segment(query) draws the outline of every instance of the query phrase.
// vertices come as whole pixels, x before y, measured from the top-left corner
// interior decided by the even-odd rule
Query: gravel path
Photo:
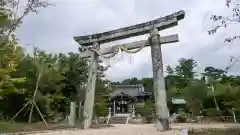
[[[233,124],[210,124],[212,125],[204,124],[176,124],[172,125],[172,129],[168,131],[162,132],[158,132],[153,124],[143,124],[135,125],[127,124],[129,125],[122,124],[118,124],[120,125],[114,125],[114,127],[99,129],[78,130],[70,130],[54,131],[50,131],[46,133],[41,133],[31,134],[34,135],[178,135],[181,133],[181,129],[186,128],[224,128],[233,126]],[[239,125],[234,125],[236,128],[236,126],[240,127]]]

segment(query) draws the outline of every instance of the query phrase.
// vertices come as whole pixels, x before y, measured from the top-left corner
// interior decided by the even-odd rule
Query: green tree
[[[141,83],[143,85],[145,92],[149,92],[153,93],[153,78],[142,78]]]
[[[76,95],[79,91],[79,95],[81,93],[82,89],[81,85],[85,85],[87,80],[87,74],[88,72],[87,67],[88,69],[87,61],[79,57],[81,56],[77,53],[69,53],[68,56],[61,54],[57,57],[59,57],[59,62],[61,74],[66,77],[62,82],[63,82],[66,84],[64,89],[63,92],[65,96],[70,97],[74,100],[77,98],[72,95]]]
[[[123,80],[121,84],[128,85],[134,85],[142,83],[141,82],[141,81],[137,79],[139,78],[134,77],[135,78],[127,79]]]
[[[187,103],[187,106],[192,113],[193,118],[194,117],[199,115],[201,110],[203,109],[203,104],[205,97],[206,99],[208,89],[206,85],[205,85],[203,81],[197,80],[192,80],[190,84],[184,89],[182,93]]]
[[[172,68],[169,64],[166,68],[167,76],[165,77],[166,89],[168,90],[172,88],[172,87],[176,88],[176,87],[179,82],[181,77],[178,75],[177,74],[174,68]]]
[[[204,70],[204,71],[203,75],[207,77],[213,81],[215,81],[222,78],[225,74],[225,71],[221,69],[219,69],[212,67],[208,66],[210,67],[206,67]]]
[[[43,2],[38,0],[34,0],[28,1],[24,10],[23,14],[19,15],[18,9],[19,3],[21,1],[9,0],[1,0],[0,3],[0,96],[3,100],[0,104],[5,104],[8,97],[8,100],[13,99],[20,99],[18,100],[20,101],[16,103],[22,103],[23,97],[20,98],[24,92],[24,91],[25,90],[16,88],[16,84],[17,86],[20,83],[25,81],[25,79],[21,77],[19,78],[12,78],[12,73],[13,75],[15,71],[16,73],[16,68],[18,65],[23,55],[23,49],[19,46],[14,32],[15,32],[16,28],[18,28],[22,22],[23,18],[27,16],[30,12],[36,12],[39,8],[44,7],[45,7],[49,4],[47,2]],[[7,110],[8,109],[4,109],[4,115],[12,116],[10,115],[16,111],[13,110],[9,112],[5,110]],[[13,109],[19,109],[19,106],[16,104],[11,104],[14,106],[18,106]],[[6,107],[12,106],[10,104],[6,104]],[[11,102],[6,102],[9,103]]]
[[[182,58],[178,61],[179,63],[180,64],[176,66],[175,70],[177,75],[182,77],[185,78],[194,78],[195,74],[195,72],[193,71],[196,66],[197,66],[197,62],[191,58],[189,59]]]
[[[197,65],[197,62],[191,58],[189,59],[182,58],[178,61],[179,63],[180,64],[175,67],[175,72],[178,77],[177,80],[178,78],[177,83],[178,81],[177,85],[177,88],[182,89],[188,86],[190,81],[193,79],[194,79],[195,75],[194,69]]]

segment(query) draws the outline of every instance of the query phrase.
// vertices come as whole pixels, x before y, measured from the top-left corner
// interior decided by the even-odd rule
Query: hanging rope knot
[[[132,58],[131,54],[133,54],[137,53],[143,49],[149,42],[150,41],[150,37],[149,37],[146,42],[147,43],[141,44],[143,45],[139,47],[139,48],[132,51],[128,50],[127,48],[122,45],[117,47],[114,52],[110,55],[108,56],[104,56],[104,54],[101,54],[99,50],[99,44],[95,43],[91,48],[90,51],[92,51],[96,53],[101,57],[108,60],[109,61],[120,52],[120,53],[125,52],[129,54],[130,54],[130,64],[132,60]],[[106,68],[107,68],[111,67],[110,62],[109,63]],[[122,56],[123,58],[123,54],[121,54]]]
[[[86,120],[89,116],[87,112],[84,112],[84,117]]]

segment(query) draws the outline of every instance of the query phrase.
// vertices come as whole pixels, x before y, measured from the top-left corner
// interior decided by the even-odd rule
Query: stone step
[[[128,117],[120,116],[112,116],[109,121],[109,124],[126,124],[127,120]]]
[[[142,120],[141,119],[137,119],[131,118],[130,120],[129,118],[128,124],[142,124]]]

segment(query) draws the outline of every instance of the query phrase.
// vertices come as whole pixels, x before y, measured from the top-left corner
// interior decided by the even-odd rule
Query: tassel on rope
[[[132,64],[132,54],[130,54],[130,64]]]
[[[134,63],[133,62],[133,54],[130,54],[130,59],[131,63],[130,64]]]
[[[108,66],[111,67],[111,58],[109,58],[108,61]]]
[[[123,52],[122,48],[119,49],[121,54],[121,59],[123,59]]]

